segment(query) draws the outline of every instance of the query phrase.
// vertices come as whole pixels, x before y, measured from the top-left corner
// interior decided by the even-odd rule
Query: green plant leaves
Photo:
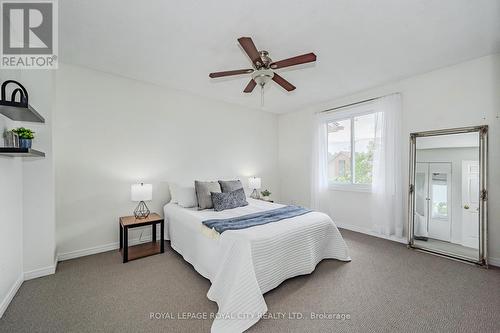
[[[271,194],[272,193],[267,190],[265,190],[261,192],[261,195],[264,196],[270,196]]]
[[[31,129],[23,128],[25,127],[21,127],[14,129],[11,131],[18,134],[19,138],[26,139],[34,139],[34,133]]]

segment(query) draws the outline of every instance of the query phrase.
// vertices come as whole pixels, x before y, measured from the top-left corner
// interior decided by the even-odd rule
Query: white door
[[[429,228],[428,233],[430,238],[432,238],[448,242],[451,241],[451,174],[452,168],[451,163],[429,163]]]
[[[428,192],[429,189],[428,184],[428,180],[429,164],[417,162],[416,164],[415,181],[415,207],[414,230],[414,235],[419,236],[428,237],[428,203],[429,199]]]
[[[479,167],[479,161],[462,161],[462,245],[477,249],[479,245]]]

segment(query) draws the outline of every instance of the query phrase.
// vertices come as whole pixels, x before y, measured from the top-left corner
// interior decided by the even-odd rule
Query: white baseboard
[[[54,262],[54,272],[58,271],[57,270],[58,261],[58,257],[56,253],[55,255]]]
[[[119,249],[119,242],[115,242],[107,244],[93,247],[85,249],[77,250],[64,253],[59,253],[57,257],[57,261],[62,261],[81,257],[95,254]],[[129,246],[137,245],[138,244],[147,242],[151,242],[151,235],[143,237],[142,239],[137,238],[129,240]]]
[[[24,279],[25,281],[41,277],[48,275],[54,274],[56,270],[57,263],[53,263],[55,264],[49,266],[29,271],[25,272],[24,273]]]
[[[58,254],[56,260],[53,265],[43,268],[25,272],[16,281],[0,304],[0,318],[1,318],[24,281],[48,275],[55,273],[58,261],[62,261],[104,252],[115,250],[119,248],[119,242],[117,242],[108,244],[85,249]],[[406,239],[392,236],[386,236],[375,233],[368,228],[360,227],[355,225],[340,223],[336,223],[337,227],[349,230],[369,235],[394,241],[405,244],[407,243]],[[137,238],[129,241],[130,246],[152,241],[150,236],[140,240]],[[489,257],[488,261],[490,265],[500,267],[500,258]]]
[[[5,298],[1,301],[0,306],[0,318],[2,317],[5,311],[14,297],[24,281],[25,281],[44,276],[54,274],[56,270],[57,264],[57,260],[55,260],[53,265],[46,267],[34,270],[23,272],[18,279],[11,288]]]
[[[13,285],[3,300],[1,301],[0,306],[0,318],[2,317],[10,303],[23,283],[23,275],[22,273]]]
[[[345,224],[340,222],[336,222],[334,223],[338,226],[337,227],[369,235],[377,237],[382,238],[401,243],[406,244],[407,244],[407,240],[403,237],[389,236],[382,235],[374,232],[368,228],[362,227],[355,225],[349,224]]]
[[[337,227],[345,229],[352,231],[361,233],[369,235],[394,241],[405,244],[407,244],[407,239],[403,237],[403,238],[392,236],[387,236],[378,234],[374,232],[367,228],[361,227],[355,225],[340,223],[336,222]],[[488,259],[488,264],[492,266],[500,267],[500,258],[490,257]]]
[[[500,267],[500,258],[489,257],[488,260],[488,265],[499,267]]]

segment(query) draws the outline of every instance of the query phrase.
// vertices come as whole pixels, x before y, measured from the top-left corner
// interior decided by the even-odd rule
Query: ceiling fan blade
[[[312,62],[316,61],[316,55],[313,53],[307,53],[309,54],[305,54],[290,58],[275,62],[271,63],[270,66],[273,69],[283,68],[300,64]]]
[[[255,70],[251,69],[240,69],[242,70],[237,70],[218,72],[211,73],[210,72],[209,77],[214,78],[229,76],[243,74],[249,74],[253,72]]]
[[[260,54],[257,49],[255,45],[250,37],[242,37],[237,40],[250,58],[254,65],[258,68],[262,66],[262,60]]]
[[[283,88],[288,91],[292,91],[296,89],[296,87],[294,86],[282,77],[280,76],[276,73],[274,73],[274,75],[272,79],[274,81]]]
[[[256,80],[251,79],[247,86],[246,87],[243,92],[247,93],[251,93],[257,84],[255,81]]]

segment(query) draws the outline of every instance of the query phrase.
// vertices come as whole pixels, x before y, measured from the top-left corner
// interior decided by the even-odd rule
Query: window
[[[365,190],[369,190],[372,182],[373,156],[375,148],[376,128],[376,112],[365,111],[363,112],[355,112],[350,115],[343,113],[343,115],[327,122],[328,158],[327,157],[328,169],[328,177],[331,187],[338,188]]]
[[[351,183],[351,177],[350,167],[351,163],[351,119],[347,119],[341,121],[328,123],[328,174],[329,180],[339,183]]]
[[[447,174],[443,173],[433,173],[432,178],[432,218],[439,219],[448,219],[448,195]]]
[[[341,177],[345,176],[346,169],[345,168],[345,160],[340,160],[338,161],[339,165],[339,174]]]

